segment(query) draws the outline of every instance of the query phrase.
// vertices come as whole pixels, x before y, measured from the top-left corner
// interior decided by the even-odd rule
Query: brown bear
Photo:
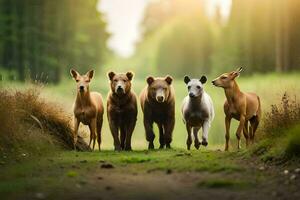
[[[133,73],[131,72],[116,74],[113,72],[109,72],[108,76],[110,80],[110,84],[111,90],[108,95],[107,102],[107,115],[110,129],[114,140],[114,144],[115,150],[131,150],[131,137],[136,124],[137,116],[137,101],[135,93],[131,89],[131,81],[133,77]],[[119,137],[119,131],[120,133],[120,140]]]
[[[172,133],[174,128],[175,122],[175,101],[174,90],[172,86],[172,77],[169,75],[163,78],[155,78],[151,76],[146,79],[148,84],[143,90],[140,95],[141,107],[144,114],[144,125],[146,134],[146,138],[149,143],[148,149],[154,149],[154,143],[153,143],[155,136],[153,130],[153,125],[154,121],[158,126],[159,130],[159,136],[160,148],[164,148],[165,144],[167,148],[171,148],[170,144],[172,140]]]

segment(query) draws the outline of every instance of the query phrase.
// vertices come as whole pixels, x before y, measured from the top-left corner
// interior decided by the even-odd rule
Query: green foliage
[[[287,146],[285,148],[286,155],[289,157],[296,157],[300,158],[300,127],[299,125],[294,128],[288,131],[290,132],[288,138]]]
[[[17,77],[20,80],[26,80],[26,73],[29,73],[31,79],[36,80],[55,82],[56,83],[60,81],[62,75],[66,74],[70,67],[76,67],[81,70],[86,70],[90,67],[99,67],[104,61],[107,53],[106,44],[109,34],[105,31],[106,25],[101,14],[96,9],[98,0],[91,0],[87,1],[83,0],[24,0],[20,1],[16,0],[0,0],[0,66],[10,71],[15,70],[19,73]]]
[[[300,53],[300,29],[298,28],[300,23],[300,18],[299,14],[300,2],[296,0],[266,0],[262,1],[258,0],[233,0],[229,18],[225,23],[223,23],[217,9],[215,17],[208,17],[204,8],[205,2],[196,0],[166,0],[162,1],[154,1],[148,5],[142,24],[143,38],[137,47],[137,53],[131,60],[133,64],[138,66],[137,69],[141,66],[145,66],[144,70],[151,73],[162,74],[170,73],[174,76],[180,77],[187,73],[194,74],[208,73],[217,74],[224,71],[228,71],[237,66],[247,66],[245,73],[250,74],[257,72],[269,72],[274,71],[283,72],[299,70],[300,66],[300,61],[297,55]],[[156,69],[151,72],[151,68]]]
[[[262,140],[251,149],[251,154],[258,156],[265,161],[276,161],[289,160],[295,157],[300,157],[300,128],[299,124],[300,120],[300,107],[299,101],[296,97],[292,100],[285,92],[279,104],[273,104],[270,111],[265,113],[263,120],[263,127],[259,134],[259,139]]]

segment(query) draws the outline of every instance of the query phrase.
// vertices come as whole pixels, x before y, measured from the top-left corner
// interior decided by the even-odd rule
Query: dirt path
[[[294,172],[296,166],[283,167],[273,166],[266,166],[258,161],[249,160],[240,155],[214,151],[196,151],[188,152],[181,150],[161,151],[149,152],[145,151],[125,153],[105,152],[82,153],[74,152],[61,152],[32,162],[31,157],[16,165],[2,166],[1,172],[7,172],[0,175],[0,193],[4,199],[121,199],[237,199],[300,199],[300,173]],[[286,174],[282,173],[286,169],[290,171]]]

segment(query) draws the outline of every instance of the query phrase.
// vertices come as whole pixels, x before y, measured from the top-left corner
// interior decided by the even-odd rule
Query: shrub
[[[272,136],[280,135],[284,134],[286,129],[294,126],[295,125],[300,123],[300,103],[297,99],[295,95],[294,100],[289,97],[287,93],[284,93],[281,100],[280,104],[275,104],[271,105],[271,111],[267,112],[264,118],[263,123],[264,124],[263,129],[264,133],[268,134],[268,136]]]
[[[263,124],[261,140],[258,144],[253,147],[251,151],[254,155],[260,156],[261,159],[265,161],[278,161],[280,162],[289,160],[293,157],[300,157],[300,125],[299,127],[300,119],[300,103],[295,96],[292,100],[287,93],[284,93],[279,104],[271,105],[271,110],[264,115]]]
[[[67,149],[73,149],[73,144],[72,129],[70,126],[71,117],[58,105],[54,103],[50,103],[41,98],[37,88],[33,88],[22,91],[17,91],[13,92],[6,90],[0,89],[0,119],[1,123],[0,130],[0,151],[4,151],[9,152],[18,149],[29,151],[34,153],[39,152],[42,148],[47,149],[51,147],[61,147]],[[79,150],[88,150],[88,147],[80,137],[79,142],[77,146]]]

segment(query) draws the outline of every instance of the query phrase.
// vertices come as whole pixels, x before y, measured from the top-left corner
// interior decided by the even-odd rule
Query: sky
[[[117,54],[122,57],[130,57],[134,53],[135,49],[135,43],[139,40],[140,36],[140,24],[143,19],[143,15],[146,7],[149,2],[157,0],[100,0],[98,4],[98,10],[104,13],[106,20],[108,24],[107,30],[111,35],[107,45],[113,51]],[[230,14],[231,0],[207,0],[207,11],[209,15],[212,15],[216,6],[220,6],[221,14],[223,16],[226,18]]]

